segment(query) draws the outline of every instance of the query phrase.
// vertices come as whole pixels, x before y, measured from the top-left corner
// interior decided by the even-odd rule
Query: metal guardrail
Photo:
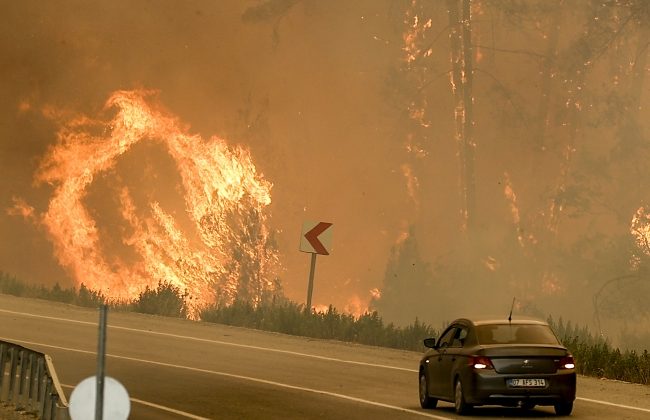
[[[50,356],[13,343],[0,340],[0,402],[6,402],[14,406],[17,411],[23,411],[34,414],[40,419],[49,420],[69,420],[68,405],[57,376]]]

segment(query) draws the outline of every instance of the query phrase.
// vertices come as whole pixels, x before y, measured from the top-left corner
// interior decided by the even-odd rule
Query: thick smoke
[[[309,256],[298,251],[300,228],[304,219],[334,222],[332,255],[318,258],[313,303],[363,311],[376,290],[386,292],[372,305],[396,308],[395,321],[413,287],[423,291],[421,310],[409,315],[438,324],[458,314],[481,312],[502,316],[516,295],[519,313],[560,315],[595,326],[594,296],[601,296],[600,318],[616,318],[610,301],[629,299],[638,283],[621,284],[628,292],[614,295],[605,285],[617,276],[638,275],[645,254],[630,232],[632,219],[648,199],[647,163],[649,3],[645,2],[503,2],[471,1],[472,116],[473,177],[462,176],[464,151],[458,144],[459,99],[452,89],[454,58],[449,9],[455,2],[336,1],[165,2],[115,1],[10,2],[2,6],[0,31],[2,108],[0,155],[2,167],[2,208],[14,208],[14,197],[22,197],[42,213],[52,190],[47,185],[33,186],[34,175],[57,130],[48,114],[68,112],[94,114],[114,90],[140,88],[160,90],[161,101],[195,132],[207,137],[215,135],[249,148],[257,169],[273,183],[271,213],[285,272],[281,275],[284,291],[294,300],[305,301]],[[41,233],[21,217],[4,213],[0,219],[3,242],[0,249],[0,268],[31,282],[71,282],[53,258],[52,247]],[[463,230],[463,186],[473,179],[472,224]],[[169,178],[164,157],[144,161],[147,174]],[[407,252],[419,268],[390,278]],[[147,177],[127,168],[122,177]],[[416,239],[417,248],[410,246],[407,237]],[[108,201],[100,207],[110,213]]]

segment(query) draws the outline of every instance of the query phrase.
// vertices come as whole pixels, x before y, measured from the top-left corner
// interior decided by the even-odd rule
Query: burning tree
[[[274,245],[265,209],[271,202],[271,184],[257,173],[248,150],[238,146],[232,147],[216,136],[206,140],[188,133],[177,119],[164,110],[153,98],[153,91],[119,91],[112,94],[105,107],[115,115],[107,121],[84,116],[72,118],[65,122],[58,134],[58,143],[49,149],[36,176],[37,182],[50,184],[54,188],[47,210],[37,218],[24,202],[17,200],[17,213],[28,214],[45,228],[54,246],[59,263],[68,270],[77,283],[99,291],[110,299],[134,298],[147,288],[152,289],[160,282],[168,283],[186,294],[192,316],[199,307],[218,301],[227,304],[239,298],[257,304],[263,297],[278,290],[276,277],[279,267],[278,252]],[[114,182],[119,197],[117,201],[119,218],[107,229],[101,229],[94,216],[99,210],[89,209],[86,202],[89,189],[95,180],[114,170],[119,158],[144,141],[153,142],[163,147],[175,164],[180,185],[174,185],[168,190],[179,192],[184,204],[184,214],[177,214],[164,208],[151,192],[143,194],[151,199],[143,205],[138,203],[132,191],[118,176]],[[127,260],[106,249],[104,232],[114,235],[124,233],[119,240],[132,256]]]
[[[601,292],[602,309],[619,298],[636,307],[632,291],[646,289],[638,280],[643,272],[630,265],[629,217],[647,194],[647,136],[644,132],[645,101],[650,12],[647,1],[621,0],[606,2],[447,0],[444,12],[427,2],[411,1],[406,6],[404,42],[405,61],[389,80],[401,95],[393,96],[409,109],[408,151],[415,150],[418,166],[408,162],[408,193],[414,196],[415,210],[427,201],[421,190],[411,194],[411,185],[427,184],[427,164],[436,165],[433,137],[442,131],[438,142],[448,141],[450,128],[454,136],[459,166],[459,201],[453,209],[461,214],[461,230],[467,233],[445,242],[448,260],[468,269],[477,285],[487,278],[499,289],[514,293],[525,303],[571,302],[598,291],[604,282],[622,276],[627,279],[608,283],[607,290],[616,299],[608,299]],[[435,80],[441,75],[450,75],[453,96],[451,104],[432,101]],[[449,264],[443,273],[436,272],[436,277],[453,278],[453,267]],[[614,293],[614,284],[625,285],[626,293]],[[438,42],[442,34],[449,35],[449,44]],[[412,218],[422,225],[421,215],[417,214]]]
[[[473,230],[476,216],[474,159],[476,146],[473,133],[474,118],[473,111],[473,54],[471,16],[472,0],[448,0],[447,3],[450,27],[451,55],[451,84],[455,102],[454,114],[455,124],[455,137],[458,145],[461,205],[461,226],[463,230]]]

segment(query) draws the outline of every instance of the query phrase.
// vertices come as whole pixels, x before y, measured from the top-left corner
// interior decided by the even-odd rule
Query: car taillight
[[[488,357],[484,356],[470,356],[469,361],[469,365],[475,368],[476,369],[494,369],[494,365],[493,367],[491,360]]]
[[[573,357],[569,355],[570,356],[565,356],[560,359],[558,363],[559,370],[560,369],[574,369],[575,367],[575,362]]]

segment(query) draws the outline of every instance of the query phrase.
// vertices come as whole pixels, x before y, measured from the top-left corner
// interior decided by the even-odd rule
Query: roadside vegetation
[[[592,334],[586,327],[579,327],[569,322],[564,323],[561,318],[557,322],[549,317],[548,321],[560,340],[574,356],[578,373],[584,375],[650,385],[650,355],[647,349],[640,352],[633,350],[621,350],[612,346],[607,340],[597,335]]]
[[[0,293],[23,297],[28,297],[56,301],[84,307],[97,307],[105,302],[112,310],[136,312],[163,316],[185,318],[187,314],[187,307],[185,303],[184,294],[180,289],[168,283],[160,282],[155,289],[147,288],[134,301],[109,300],[100,292],[90,289],[83,284],[77,289],[73,287],[63,288],[57,283],[51,288],[29,285],[3,272],[0,272]]]
[[[329,339],[362,344],[416,351],[423,351],[422,338],[439,336],[439,330],[417,320],[405,327],[400,327],[384,322],[376,310],[358,317],[338,312],[331,304],[326,312],[307,312],[303,305],[287,300],[254,306],[246,302],[237,302],[228,306],[216,306],[205,308],[200,312],[200,319],[204,322],[210,322],[322,339]],[[585,327],[580,327],[571,323],[549,317],[548,322],[576,359],[578,374],[650,385],[650,355],[648,351],[621,350],[613,346],[605,339],[592,333]],[[173,317],[186,317],[185,294],[175,286],[162,282],[154,289],[147,288],[134,301],[107,301],[103,295],[82,285],[78,289],[70,288],[65,289],[56,284],[51,288],[28,285],[0,271],[0,293],[18,296],[52,300],[87,307],[96,307],[105,302],[114,310],[129,311]]]
[[[422,342],[423,338],[437,335],[437,330],[416,320],[406,327],[397,327],[391,323],[386,324],[377,312],[365,313],[357,318],[352,315],[338,312],[331,304],[325,312],[310,312],[305,310],[304,305],[285,300],[279,303],[271,303],[254,306],[246,302],[237,302],[228,306],[215,306],[203,309],[200,314],[201,321],[211,322],[316,338],[337,340],[362,344],[394,348],[399,349],[420,351],[424,349]]]

